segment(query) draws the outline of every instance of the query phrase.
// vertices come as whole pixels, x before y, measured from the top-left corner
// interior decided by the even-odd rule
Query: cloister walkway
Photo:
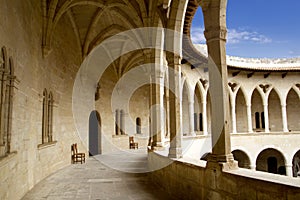
[[[56,172],[43,180],[39,183],[23,197],[23,200],[58,200],[62,199],[103,200],[167,200],[172,199],[163,191],[158,187],[153,185],[149,180],[146,173],[143,173],[147,167],[147,153],[140,153],[147,150],[133,150],[132,153],[120,152],[109,154],[99,155],[88,158],[85,164],[73,164]],[[116,166],[120,170],[113,169],[108,166]]]

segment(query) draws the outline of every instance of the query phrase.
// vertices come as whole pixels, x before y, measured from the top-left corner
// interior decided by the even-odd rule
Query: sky
[[[283,58],[300,57],[300,0],[228,0],[227,5],[227,28],[228,32],[226,45],[227,55],[252,58]],[[191,32],[193,44],[205,44],[205,39],[203,35],[204,27],[203,18],[201,8],[199,8],[193,19]]]

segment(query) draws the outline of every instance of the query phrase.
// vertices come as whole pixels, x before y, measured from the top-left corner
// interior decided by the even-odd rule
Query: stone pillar
[[[147,58],[146,58],[148,63],[160,63],[158,64],[154,64],[154,65],[151,69],[151,94],[150,99],[151,97],[150,112],[150,116],[151,135],[153,140],[151,144],[152,148],[158,147],[162,147],[164,146],[165,124],[163,100],[164,94],[164,79],[162,67],[162,62],[161,64],[162,59],[159,54],[157,58],[155,58],[155,53],[158,53],[157,52],[150,50],[145,50],[145,51]]]
[[[289,132],[288,127],[287,121],[287,117],[286,104],[282,104],[281,106],[282,114],[282,120],[283,128],[283,132]]]
[[[230,126],[229,109],[228,82],[227,76],[228,76],[226,60],[226,48],[225,50],[227,32],[226,25],[226,12],[227,0],[220,0],[216,1],[200,1],[204,4],[201,5],[203,12],[205,29],[204,33],[208,49],[209,82],[212,106],[212,147],[212,153],[207,162],[222,162],[227,163],[237,168],[237,166],[231,153],[230,135],[229,124]]]
[[[267,103],[263,105],[264,109],[264,116],[265,120],[264,118],[265,124],[265,132],[270,132],[269,127],[269,121],[268,108],[268,104]]]
[[[292,166],[294,165],[290,164],[287,164],[285,165],[286,169],[286,175],[290,177],[293,177],[293,170]]]
[[[182,108],[181,99],[182,98],[181,91],[181,58],[178,56],[172,56],[172,57],[168,59],[169,65],[169,86],[170,90],[171,90],[169,94],[170,106],[170,142],[169,155],[167,155],[171,158],[181,158],[182,156],[182,121],[182,117],[181,112]]]
[[[202,102],[202,115],[203,119],[202,117],[203,121],[203,135],[208,135],[208,131],[207,116],[207,103],[205,99],[203,99]]]
[[[169,89],[165,90],[165,99],[166,103],[165,114],[166,123],[165,121],[166,125],[165,126],[166,128],[165,127],[166,134],[164,135],[169,136],[170,136],[170,118],[169,120],[170,113],[169,115],[170,111],[169,96],[169,90],[167,90]]]
[[[231,99],[231,109],[232,125],[232,133],[237,133],[236,124],[236,104],[235,97],[234,97],[232,98]]]
[[[251,104],[248,104],[246,105],[247,107],[247,117],[248,129],[248,133],[253,133],[252,122],[251,106]]]
[[[189,103],[189,134],[190,136],[194,136],[196,135],[194,129],[194,101],[190,100]]]
[[[125,135],[126,134],[125,127],[125,114],[124,110],[121,110],[120,113],[120,131],[121,135]]]
[[[250,169],[254,171],[256,170],[256,165],[250,165]]]

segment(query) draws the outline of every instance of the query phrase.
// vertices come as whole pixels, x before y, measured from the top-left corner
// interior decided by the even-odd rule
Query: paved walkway
[[[119,152],[114,154],[100,155],[88,158],[85,164],[73,164],[51,175],[39,183],[23,197],[23,200],[55,200],[66,199],[99,200],[166,200],[173,199],[168,196],[158,187],[153,186],[149,181],[146,173],[141,173],[147,169],[147,163],[146,154],[127,154],[127,156]],[[109,167],[107,163],[115,168],[115,166],[119,166],[119,170],[122,170],[139,173],[129,173],[116,170]],[[106,165],[100,162],[102,159]]]

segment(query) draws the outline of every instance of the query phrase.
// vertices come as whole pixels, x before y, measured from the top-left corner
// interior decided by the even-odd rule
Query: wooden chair
[[[73,144],[71,146],[71,156],[72,162],[73,164],[79,162],[82,164],[83,163],[85,163],[85,153],[78,153],[77,147],[77,143]]]
[[[131,136],[129,138],[129,148],[132,149],[138,149],[138,143],[136,142],[134,142],[134,138],[135,137]]]

